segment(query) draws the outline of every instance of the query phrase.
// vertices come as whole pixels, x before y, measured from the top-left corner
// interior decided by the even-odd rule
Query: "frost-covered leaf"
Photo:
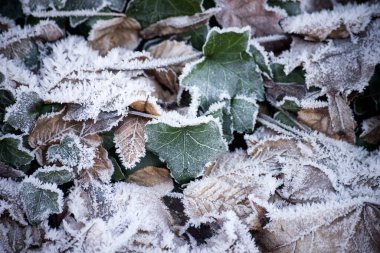
[[[147,53],[139,52],[133,52],[125,49],[117,48],[112,50],[104,57],[100,56],[98,52],[89,48],[86,41],[78,37],[71,37],[61,41],[54,46],[52,54],[48,57],[44,58],[41,73],[42,79],[39,86],[42,99],[58,103],[73,103],[82,105],[86,110],[86,119],[91,118],[95,119],[100,112],[108,112],[117,111],[121,114],[125,114],[128,106],[134,102],[139,101],[148,101],[154,105],[156,98],[150,95],[154,90],[155,81],[143,76],[143,69],[151,69],[177,63],[182,63],[181,58],[171,59],[172,62],[166,62],[162,59],[154,61],[149,58]]]
[[[324,252],[334,252],[338,251],[347,252],[377,252],[379,249],[379,218],[380,212],[378,201],[370,198],[357,198],[350,199],[330,201],[326,203],[317,203],[310,205],[301,205],[286,207],[282,209],[273,208],[267,211],[271,221],[258,236],[258,245],[262,246],[266,251],[275,252],[288,252],[293,250],[303,252],[307,251]]]
[[[252,159],[243,151],[236,151],[238,152],[229,153],[219,157],[215,164],[210,168],[210,173],[202,179],[190,183],[183,192],[184,196],[185,213],[192,218],[198,217],[199,218],[206,214],[232,210],[240,217],[243,222],[247,224],[253,229],[260,229],[262,225],[260,220],[263,220],[263,214],[258,212],[249,202],[250,196],[254,196],[259,199],[266,201],[279,185],[274,177],[263,169],[261,164]]]
[[[111,179],[114,172],[114,168],[112,162],[108,156],[108,153],[106,149],[105,149],[101,146],[100,146],[96,148],[94,160],[92,161],[93,165],[89,168],[84,169],[80,171],[81,177],[83,181],[84,182],[88,184],[90,182],[94,179],[104,183],[108,183]]]
[[[47,160],[53,163],[57,161],[64,165],[75,168],[79,170],[83,168],[89,168],[93,166],[93,162],[95,155],[95,149],[92,147],[81,143],[80,137],[73,135],[64,135],[61,140],[59,144],[52,145],[48,147],[47,154]]]
[[[25,212],[30,223],[37,224],[46,219],[50,214],[54,213],[58,213],[62,211],[63,205],[63,195],[62,191],[58,189],[56,185],[42,182],[34,177],[29,177],[23,181],[21,187],[20,191],[21,195],[21,199],[23,206]]]
[[[22,142],[23,144],[21,136],[19,136],[11,134],[7,134],[7,135],[0,136],[0,161],[1,161],[14,166],[17,167],[28,164],[29,163],[33,160],[34,156],[30,151],[23,147]]]
[[[20,186],[19,182],[14,181],[10,179],[0,178],[0,215],[3,219],[8,212],[10,218],[15,221],[23,225],[27,225],[27,222],[24,216],[24,212],[20,200]]]
[[[7,178],[20,178],[25,176],[25,175],[22,171],[15,169],[8,165],[0,161],[0,177]]]
[[[237,96],[231,100],[230,113],[231,111],[233,128],[236,131],[241,132],[252,131],[254,127],[258,110],[258,106],[255,99],[250,98],[243,96]]]
[[[361,128],[363,129],[363,131],[359,137],[370,143],[374,144],[378,144],[380,141],[380,116],[374,116],[376,117],[372,117],[363,121]]]
[[[144,131],[144,127],[148,120],[142,117],[130,115],[125,118],[116,129],[114,135],[114,141],[116,145],[117,151],[122,162],[125,168],[129,169],[133,167],[145,154],[145,146]]]
[[[69,167],[48,166],[46,166],[40,168],[34,172],[32,176],[36,178],[45,183],[54,183],[58,185],[60,185],[71,181],[74,177],[73,170]]]
[[[309,14],[307,13],[300,15],[286,18],[280,22],[282,28],[285,32],[305,36],[305,39],[310,40],[322,41],[328,38],[347,38],[365,30],[372,18],[378,16],[380,13],[380,4],[366,4],[351,4],[334,6],[334,10],[322,10],[324,11]]]
[[[233,30],[229,29],[223,30],[213,28],[209,33],[207,40],[203,48],[204,58],[194,64],[190,65],[180,79],[180,84],[186,87],[195,87],[200,90],[201,99],[201,105],[205,110],[213,103],[225,98],[232,98],[237,95],[243,95],[249,97],[257,97],[260,101],[263,97],[263,89],[261,77],[257,70],[256,63],[247,50],[250,33],[248,27],[241,30]]]
[[[83,137],[96,133],[110,130],[114,126],[120,121],[122,117],[114,114],[104,114],[99,117],[96,121],[92,120],[80,121],[66,121],[63,119],[64,115],[64,111],[59,112],[51,114],[46,116],[40,117],[37,121],[35,126],[31,132],[28,139],[29,143],[31,147],[35,148],[39,146],[43,146],[64,136],[68,134],[73,134],[78,136]]]
[[[201,12],[201,0],[132,0],[128,5],[126,14],[138,20],[144,29],[150,25],[164,19],[171,17],[186,16],[190,16],[196,13]]]
[[[226,150],[226,145],[223,141],[220,126],[216,121],[210,118],[201,118],[186,122],[186,119],[177,119],[166,122],[159,121],[148,123],[145,127],[147,138],[147,148],[152,151],[158,154],[160,158],[166,161],[174,179],[180,183],[184,183],[202,174],[205,165],[215,159]]]
[[[262,36],[269,35],[278,34],[282,33],[281,27],[279,26],[279,22],[283,17],[287,16],[286,12],[279,8],[272,8],[267,5],[265,0],[251,0],[245,1],[223,0],[216,0],[216,6],[223,10],[216,15],[217,20],[224,28],[231,27],[241,27],[250,26],[252,31],[252,36]]]
[[[30,91],[32,92],[24,91],[26,92],[21,92],[17,95],[15,104],[7,108],[7,112],[5,115],[5,121],[7,122],[14,128],[22,131],[28,133],[35,123],[39,113],[36,111],[36,107],[42,102],[39,96],[36,92]]]
[[[197,13],[191,16],[186,16],[172,17],[161,20],[156,23],[149,26],[142,31],[141,32],[141,36],[145,39],[149,39],[158,36],[163,36],[182,33],[192,28],[196,28],[203,25],[207,23],[210,18],[217,13],[218,13],[219,9],[210,9],[206,11],[201,13]]]
[[[101,55],[105,55],[110,50],[117,47],[125,48],[130,50],[134,50],[138,45],[140,41],[139,34],[140,29],[140,25],[137,21],[132,18],[124,17],[115,18],[108,20],[99,20],[92,28],[89,34],[88,40],[90,43],[91,47],[99,51]]]

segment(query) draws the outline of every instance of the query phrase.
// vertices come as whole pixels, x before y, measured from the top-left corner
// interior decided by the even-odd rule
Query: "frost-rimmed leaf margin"
[[[69,182],[74,179],[74,172],[72,168],[65,166],[61,166],[61,167],[54,165],[52,166],[45,166],[37,169],[32,175],[34,177],[45,183],[54,183],[58,185],[60,185]]]
[[[28,164],[34,159],[34,153],[31,151],[23,147],[23,141],[22,136],[18,135],[10,134],[6,134],[2,136],[0,136],[0,142],[7,139],[12,139],[16,141],[17,142],[12,144],[16,144],[15,148],[17,148],[17,150],[23,153],[24,157],[24,161],[21,161],[16,163],[16,159],[19,158],[20,154],[16,157],[14,157],[17,154],[13,153],[14,161],[12,158],[13,161],[5,161],[3,162],[9,163],[17,167]],[[0,149],[2,149],[4,144],[2,144]],[[7,150],[8,152],[10,151],[8,150]]]
[[[41,182],[40,180],[32,176],[30,176],[22,181],[20,188],[20,191],[22,204],[25,212],[30,223],[35,225],[46,219],[50,214],[54,213],[58,213],[62,212],[63,208],[63,192],[59,189],[58,189],[56,184],[46,183]],[[27,203],[28,199],[30,202],[30,197],[27,193],[26,186],[33,188],[37,191],[48,191],[52,193],[55,197],[56,204],[53,203],[53,206],[49,209],[34,210],[30,204],[37,204],[35,203]],[[37,211],[42,211],[42,213],[33,213]]]
[[[261,72],[254,58],[249,50],[252,43],[250,43],[251,31],[248,26],[241,28],[229,28],[221,29],[217,27],[213,27],[209,32],[205,43],[203,46],[203,57],[186,65],[179,79],[180,85],[191,92],[191,90],[198,89],[201,95],[199,99],[200,106],[206,111],[211,104],[220,100],[220,96],[232,98],[237,95],[255,96],[260,101],[264,99],[264,89],[261,76]],[[232,44],[224,45],[229,47],[226,52],[218,51],[216,45],[222,48],[221,41],[223,36],[234,36],[230,40],[235,40]],[[228,83],[227,76],[224,71],[218,74],[218,65],[223,67],[238,77],[238,80],[233,84]],[[244,68],[246,70],[241,77],[233,71],[223,65],[225,64],[232,66],[238,69]],[[210,81],[210,73],[214,75],[212,79],[216,78],[224,73],[225,80],[220,82],[214,80],[212,85]],[[209,90],[215,90],[214,94],[210,94]],[[207,68],[207,75],[202,74]]]
[[[145,129],[145,136],[147,149],[157,154],[162,161],[166,162],[171,172],[171,176],[178,182],[182,184],[202,175],[205,167],[213,161],[220,155],[228,150],[227,142],[223,139],[222,127],[220,121],[210,116],[203,116],[195,118],[187,118],[175,112],[169,112],[163,116],[146,124]],[[208,138],[214,141],[215,147],[211,147],[202,143],[188,133],[192,129],[197,127],[204,128],[201,132],[211,132],[211,135],[204,136],[205,139]],[[208,154],[204,152],[202,152],[203,157],[200,157],[199,153],[193,156],[186,152],[186,137],[190,138],[200,147],[205,147],[213,151]],[[183,142],[179,146],[179,142],[175,143],[175,141],[178,137],[182,137]],[[173,143],[172,150],[164,150],[163,148]],[[174,134],[178,134],[172,138],[167,139],[165,134]],[[182,165],[178,164],[178,157],[182,157]],[[194,166],[196,168],[192,170],[185,166],[187,164],[190,166]],[[172,151],[177,151],[181,150],[175,157]],[[163,136],[155,135],[154,132],[163,134]],[[162,145],[165,139],[170,141]],[[167,129],[174,131],[159,131]],[[193,163],[188,162],[192,157]],[[196,154],[200,150],[195,150]],[[185,157],[189,155],[189,159]],[[159,128],[158,130],[154,128]]]

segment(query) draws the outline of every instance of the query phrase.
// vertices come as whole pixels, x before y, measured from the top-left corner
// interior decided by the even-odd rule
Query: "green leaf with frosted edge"
[[[39,96],[36,92],[22,92],[17,98],[16,103],[7,109],[7,113],[5,117],[5,121],[9,123],[13,128],[20,130],[24,132],[28,132],[34,125],[39,114],[39,112],[35,110],[42,101]]]
[[[271,63],[271,67],[273,76],[273,81],[277,82],[286,83],[290,83],[305,84],[305,71],[300,67],[295,68],[292,72],[287,75],[285,74],[283,65],[276,63],[272,64]]]
[[[250,45],[250,52],[256,63],[260,69],[261,71],[267,73],[270,77],[271,75],[271,73],[270,66],[267,65],[265,61],[265,58],[260,51],[254,45]]]
[[[112,163],[114,168],[114,172],[112,176],[112,180],[116,182],[118,181],[125,180],[126,178],[123,172],[123,170],[114,157],[110,156],[109,157]]]
[[[50,184],[49,187],[45,187],[41,182],[36,179],[32,181],[28,179],[22,183],[20,190],[21,196],[21,200],[23,204],[23,208],[30,223],[34,225],[37,225],[44,220],[51,214],[58,213],[62,211],[62,194],[59,189],[55,189]]]
[[[12,135],[8,135],[6,136],[0,137],[0,161],[2,161],[6,163],[14,166],[17,167],[30,163],[33,159],[34,158],[29,151],[22,147],[21,140],[22,139]]]
[[[171,170],[171,174],[176,181],[180,183],[186,183],[190,180],[195,178],[201,175],[206,164],[216,159],[221,154],[227,150],[227,148],[221,134],[218,124],[213,119],[207,123],[203,123],[196,125],[190,125],[179,127],[174,127],[164,123],[159,122],[155,123],[148,123],[145,127],[145,131],[148,138],[147,145],[148,149],[158,154],[160,158],[166,161],[169,169]]]
[[[67,169],[60,167],[55,167],[57,168],[51,167],[46,167],[50,169],[38,169],[33,175],[33,176],[46,183],[55,183],[59,185],[72,181],[74,179],[74,175],[72,171],[72,170]]]
[[[231,100],[231,104],[230,109],[232,117],[233,127],[234,130],[238,132],[249,132],[253,131],[258,111],[258,106],[255,101],[254,99],[245,98],[241,97],[238,97]]]
[[[143,29],[159,21],[170,17],[183,16],[189,16],[202,11],[200,6],[202,2],[199,0],[132,0],[128,5],[126,15],[132,17],[139,21]]]
[[[69,136],[65,136],[61,141],[60,144],[57,144],[50,146],[47,152],[47,157],[49,161],[54,162],[58,160],[60,162],[65,165],[73,167],[77,165],[79,161],[80,148],[77,145],[73,137]]]
[[[209,111],[204,114],[207,116],[209,115],[219,120],[222,124],[222,130],[224,139],[229,143],[233,140],[233,136],[232,121],[231,115],[227,108],[228,107],[227,102],[228,101],[223,102],[225,106],[221,107],[216,110],[211,112]]]
[[[3,89],[0,89],[0,121],[3,121],[6,112],[6,108],[16,102],[11,92],[7,90]],[[2,74],[0,72],[0,84],[1,82],[1,76]]]
[[[200,105],[205,112],[211,104],[221,100],[221,94],[225,93],[231,98],[237,95],[244,95],[250,97],[256,97],[260,100],[264,100],[264,90],[262,80],[256,64],[254,58],[247,52],[250,33],[248,29],[241,29],[241,31],[213,29],[208,33],[208,38],[203,48],[204,59],[192,67],[192,69],[181,77],[181,85],[187,87],[197,87],[200,92]]]

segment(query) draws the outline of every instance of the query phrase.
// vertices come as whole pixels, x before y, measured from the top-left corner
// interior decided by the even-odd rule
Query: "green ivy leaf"
[[[206,164],[214,160],[221,154],[227,150],[226,145],[221,135],[220,127],[214,119],[207,122],[194,125],[190,125],[172,126],[168,124],[159,122],[149,123],[144,127],[148,138],[147,147],[150,150],[158,154],[160,158],[166,161],[173,177],[178,183],[185,183],[194,178],[201,175]]]
[[[200,6],[201,2],[200,0],[134,0],[129,3],[126,14],[127,16],[132,17],[139,21],[143,29],[156,22],[166,18],[180,16],[189,16],[202,11]]]
[[[44,166],[46,167],[40,168],[32,175],[36,178],[37,178],[43,182],[48,183],[54,183],[58,185],[59,185],[72,181],[74,178],[73,170],[71,168],[67,167],[48,166]]]
[[[219,120],[222,124],[223,138],[229,143],[233,140],[233,136],[232,119],[230,112],[229,101],[224,101],[212,105],[209,110],[204,114],[207,116],[211,116]]]
[[[0,137],[0,161],[2,161],[13,166],[18,167],[25,165],[29,163],[33,160],[34,156],[28,150],[23,147],[22,146],[22,140],[20,136],[13,135],[9,134],[5,135]]]
[[[273,81],[283,83],[290,83],[305,84],[305,71],[301,68],[303,67],[298,67],[292,71],[292,72],[287,75],[285,74],[283,65],[276,63],[272,64],[271,63],[271,67],[273,75]]]
[[[200,106],[206,111],[209,106],[214,103],[221,100],[223,95],[232,98],[238,95],[244,95],[250,97],[256,97],[261,101],[264,97],[264,90],[260,74],[257,70],[255,60],[247,51],[250,34],[249,29],[245,28],[239,31],[222,30],[213,28],[209,33],[207,40],[203,48],[204,58],[198,63],[187,73],[180,77],[181,85],[188,87],[197,87],[201,93],[200,102]]]
[[[6,112],[6,108],[16,102],[11,92],[7,90],[3,89],[0,89],[0,121],[3,121]],[[1,83],[1,79],[0,81]]]
[[[239,96],[231,100],[231,113],[232,117],[233,129],[238,132],[253,131],[256,119],[256,117],[258,113],[258,106],[255,100],[250,98]]]
[[[30,223],[34,225],[38,225],[42,221],[46,219],[50,214],[54,213],[58,213],[62,211],[63,201],[63,195],[62,191],[57,188],[56,185],[51,184],[43,183],[39,180],[33,177],[29,177],[23,181],[21,187],[20,191],[21,195],[21,199],[25,213]]]
[[[59,161],[63,164],[71,167],[76,166],[79,162],[79,155],[81,151],[77,144],[76,140],[72,137],[70,136],[66,136],[61,140],[60,144],[51,145],[48,149],[47,154],[47,159],[52,162]]]
[[[29,131],[35,123],[36,119],[39,114],[35,109],[42,101],[39,96],[36,92],[22,92],[17,98],[17,100],[15,104],[7,108],[7,112],[5,116],[5,121],[9,123],[13,128],[20,130],[24,132],[29,132]]]

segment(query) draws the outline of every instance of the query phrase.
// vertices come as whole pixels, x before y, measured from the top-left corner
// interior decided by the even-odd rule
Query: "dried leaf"
[[[343,201],[330,201],[326,203],[316,203],[311,205],[297,206],[292,206],[277,210],[273,209],[269,211],[268,215],[272,220],[257,237],[257,243],[269,252],[287,252],[291,251],[304,252],[310,251],[313,252],[378,252],[380,244],[380,235],[379,231],[380,211],[378,204],[372,204],[363,199],[347,199]]]
[[[100,132],[107,131],[117,124],[123,117],[113,114],[104,114],[95,121],[93,120],[79,121],[68,121],[62,120],[65,114],[63,110],[61,112],[42,117],[38,119],[34,128],[31,132],[28,139],[29,145],[33,148],[40,146],[44,146],[51,142],[56,140],[67,134],[73,134],[82,137],[96,133]]]
[[[297,112],[297,119],[302,123],[308,126],[312,129],[323,133],[333,138],[345,140],[353,143],[354,139],[353,138],[354,133],[354,129],[350,129],[348,133],[350,135],[340,134],[336,133],[333,129],[328,108],[303,108]]]
[[[380,14],[380,5],[376,4],[350,4],[346,5],[335,5],[333,10],[322,10],[324,11],[309,14],[307,13],[300,15],[286,18],[280,22],[282,28],[285,32],[305,36],[306,40],[324,41],[328,38],[332,38],[336,39],[349,37],[365,30],[372,18]]]
[[[172,17],[158,21],[157,23],[151,25],[146,28],[141,32],[141,36],[145,39],[150,39],[157,36],[164,36],[166,35],[182,33],[192,28],[196,28],[203,25],[207,23],[210,18],[217,13],[220,9],[214,8],[201,13],[197,13],[191,16],[186,16]]]
[[[281,34],[282,30],[279,25],[279,21],[286,16],[286,12],[278,8],[275,9],[267,7],[266,0],[246,0],[242,1],[226,0],[216,0],[216,5],[222,9],[216,16],[217,21],[225,28],[230,27],[240,27],[251,26],[252,36],[264,36],[268,35]]]
[[[141,112],[144,112],[152,115],[156,115],[157,116],[161,114],[159,112],[160,110],[157,104],[155,103],[149,102],[148,100],[146,101],[136,101],[132,103],[129,105],[131,108]]]
[[[356,123],[354,120],[353,115],[346,98],[341,95],[337,94],[332,95],[328,93],[328,98],[329,106],[328,108],[332,126],[333,132],[343,136],[343,138],[348,140],[349,142],[354,143],[355,139],[355,133]]]
[[[130,115],[126,117],[116,129],[114,133],[114,141],[116,145],[117,151],[122,162],[125,168],[129,169],[133,167],[136,163],[140,161],[141,157],[145,156],[145,147],[144,126],[149,121],[145,118],[137,116]]]
[[[111,179],[114,171],[114,168],[111,160],[109,159],[107,150],[105,149],[101,146],[99,146],[96,150],[95,154],[94,163],[92,167],[87,169],[81,170],[80,177],[83,184],[86,185],[90,184],[94,179],[104,183],[108,183]]]
[[[118,47],[125,48],[129,50],[134,50],[138,45],[140,41],[139,32],[141,28],[139,23],[135,19],[127,17],[121,17],[119,18],[115,18],[108,20],[101,20],[96,23],[92,28],[89,34],[88,40],[92,48],[98,50],[101,55],[106,55],[108,51],[114,48]]]
[[[362,123],[362,127],[363,131],[359,137],[372,144],[376,144],[380,143],[380,116],[376,116],[365,120]]]
[[[173,186],[173,182],[170,176],[169,170],[165,168],[161,168],[149,166],[138,170],[130,175],[127,180],[129,182],[138,184],[138,185],[150,187],[157,185],[163,184],[167,184],[171,185],[172,188]]]

